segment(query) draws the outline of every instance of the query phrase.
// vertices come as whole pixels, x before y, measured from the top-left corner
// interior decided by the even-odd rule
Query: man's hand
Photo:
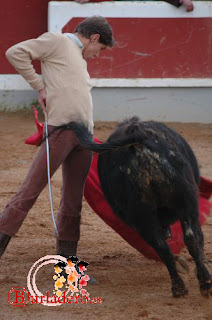
[[[184,4],[185,7],[187,12],[190,12],[194,10],[194,6],[191,0],[180,0],[181,3]]]
[[[47,90],[43,89],[39,91],[38,101],[43,111],[46,111],[46,91]]]

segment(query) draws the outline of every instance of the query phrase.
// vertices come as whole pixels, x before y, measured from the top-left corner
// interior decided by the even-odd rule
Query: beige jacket
[[[10,48],[6,52],[6,56],[10,62],[14,67],[34,89],[38,91],[45,88],[47,93],[46,106],[47,112],[46,119],[50,125],[57,126],[73,121],[83,122],[88,127],[89,131],[93,133],[93,109],[91,93],[90,94],[91,87],[90,78],[87,69],[87,64],[82,55],[82,51],[73,40],[62,34],[56,33],[48,32],[35,39],[31,39],[17,44]],[[36,73],[30,61],[37,59],[41,61],[41,68],[43,79]]]

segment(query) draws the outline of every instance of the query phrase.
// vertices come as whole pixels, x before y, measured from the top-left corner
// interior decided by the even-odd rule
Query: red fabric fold
[[[38,112],[33,104],[34,118],[35,116],[35,123],[37,128],[37,132],[26,139],[25,142],[27,144],[39,146],[43,138],[43,131],[44,123],[39,123],[38,118]]]

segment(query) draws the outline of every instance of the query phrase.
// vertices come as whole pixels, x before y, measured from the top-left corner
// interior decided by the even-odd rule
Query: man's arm
[[[57,41],[58,35],[51,33],[46,33],[35,39],[31,39],[17,44],[10,48],[6,52],[6,56],[9,61],[13,66],[23,77],[32,87],[34,89],[38,91],[43,90],[45,86],[43,81],[40,76],[36,73],[31,61],[36,59],[44,61],[50,59],[52,55],[54,55],[58,45]]]
[[[185,7],[187,12],[193,11],[194,10],[194,6],[192,2],[192,0],[162,0],[177,7],[179,7],[183,4]],[[82,4],[84,3],[91,2],[97,2],[110,1],[114,1],[112,0],[73,0],[75,1]],[[118,1],[127,1],[125,0],[115,0]],[[137,1],[135,0],[130,0],[133,1]],[[137,0],[140,1],[144,1],[142,0]],[[156,1],[158,0],[154,0]]]
[[[169,3],[177,7],[179,7],[183,4],[185,7],[187,12],[190,12],[194,10],[194,6],[192,2],[192,0],[162,0]]]

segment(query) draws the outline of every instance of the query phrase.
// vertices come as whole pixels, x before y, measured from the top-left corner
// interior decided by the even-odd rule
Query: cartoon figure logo
[[[83,290],[83,286],[87,286],[87,281],[89,281],[89,276],[84,273],[88,264],[87,262],[81,261],[76,257],[73,256],[67,259],[67,263],[62,262],[58,262],[55,266],[54,268],[56,273],[57,274],[52,277],[55,281],[55,289],[54,293],[59,297],[61,296],[63,292],[59,289],[63,288],[65,283],[67,282],[66,288],[68,288],[71,292],[72,296],[75,294],[79,293],[83,296],[85,296],[89,297],[89,293],[84,289]]]
[[[36,303],[40,303],[47,306],[55,306],[60,305],[63,303],[71,303],[78,298],[80,298],[82,303],[90,303],[89,298],[90,295],[83,287],[87,286],[87,282],[88,282],[90,278],[85,272],[87,269],[88,263],[83,261],[79,261],[77,257],[72,256],[67,259],[64,257],[57,255],[49,255],[39,259],[34,263],[29,272],[27,278],[27,286],[32,298],[36,299]],[[45,297],[38,289],[36,283],[36,275],[40,268],[48,264],[54,264],[55,276],[54,274],[53,278],[55,282],[54,287],[54,296],[49,297],[48,290]],[[87,302],[82,302],[82,297],[85,301]]]

